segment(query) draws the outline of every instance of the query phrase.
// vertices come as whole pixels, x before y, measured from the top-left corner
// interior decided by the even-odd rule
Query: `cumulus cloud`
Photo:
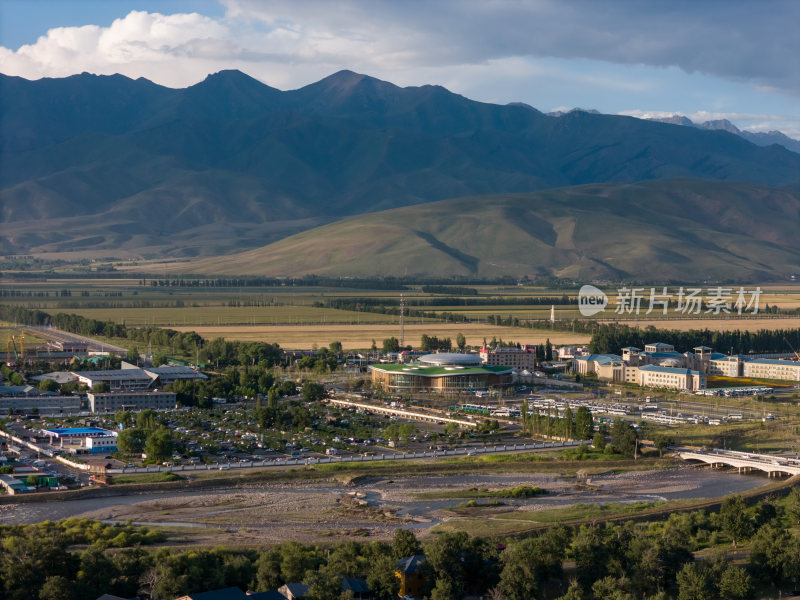
[[[332,11],[328,0],[296,2],[289,0],[223,0],[229,18],[257,21],[274,28],[291,24],[306,43],[308,51],[323,59],[333,50],[319,40],[321,33],[336,40],[335,50],[388,66],[397,63],[421,66],[464,64],[517,56],[536,56],[566,58],[586,58],[624,64],[644,64],[654,66],[676,66],[687,72],[697,72],[754,83],[793,93],[800,91],[800,63],[787,57],[796,56],[800,47],[795,25],[800,21],[800,3],[790,0],[776,0],[758,6],[747,0],[673,0],[666,2],[571,0],[488,1],[482,0],[406,0],[402,3],[391,0],[339,0]]]
[[[21,76],[32,79],[49,76],[59,77],[85,71],[103,74],[121,73],[134,77],[144,76],[168,85],[185,85],[203,78],[218,61],[228,59],[239,51],[232,39],[231,31],[222,23],[197,13],[167,15],[137,11],[133,11],[123,18],[117,19],[108,27],[88,26],[53,28],[33,44],[22,46],[16,51],[0,47],[0,63],[5,74]]]
[[[665,75],[680,72],[686,80],[697,74],[746,84],[748,89],[770,97],[794,97],[800,93],[800,38],[794,29],[800,20],[800,1],[780,0],[758,5],[746,0],[673,0],[666,2],[571,0],[436,0],[337,0],[221,0],[226,14],[215,19],[198,13],[163,14],[134,11],[105,27],[93,26],[53,28],[34,43],[14,49],[0,47],[0,71],[29,78],[66,76],[83,71],[143,77],[167,86],[184,88],[221,69],[237,68],[279,89],[297,88],[344,68],[380,77],[400,85],[440,84],[476,99],[499,102],[524,101],[544,108],[569,101],[603,109],[602,98],[630,97],[642,106],[651,97],[665,96]],[[719,110],[732,109],[707,95],[696,98],[696,105]],[[571,90],[575,97],[555,97],[540,92],[549,89]],[[772,121],[766,117],[736,123],[759,128]]]
[[[374,72],[473,65],[517,57],[586,58],[620,64],[679,67],[687,72],[700,72],[795,94],[800,92],[800,62],[788,58],[800,53],[796,25],[800,20],[800,3],[790,0],[776,0],[758,6],[747,0],[672,0],[668,2],[562,0],[436,0],[369,0],[303,0],[220,0],[227,10],[224,18],[212,19],[196,13],[167,15],[134,11],[105,28],[92,26],[53,29],[32,45],[0,50],[4,72],[31,76],[62,75],[79,65],[103,73],[113,69],[131,71],[130,64],[138,65],[141,75],[147,76],[147,65],[180,59],[168,84],[181,86],[189,79],[184,70],[195,71],[188,62],[215,60],[259,65],[265,74],[290,65],[301,66],[301,76],[317,68],[351,67]],[[291,80],[284,72],[280,78]]]

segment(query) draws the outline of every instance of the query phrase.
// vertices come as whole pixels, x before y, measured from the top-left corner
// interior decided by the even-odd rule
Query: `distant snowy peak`
[[[741,130],[727,119],[720,119],[712,120],[701,123],[695,123],[685,116],[676,114],[669,117],[650,118],[649,120],[677,125],[688,126],[708,130],[722,130],[739,136],[759,146],[768,146],[774,144],[780,145],[791,151],[800,153],[800,140],[796,140],[787,136],[780,131],[760,132],[751,132]]]

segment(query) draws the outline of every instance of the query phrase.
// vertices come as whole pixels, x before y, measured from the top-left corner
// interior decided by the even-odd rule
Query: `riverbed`
[[[463,498],[421,499],[416,496],[421,492],[464,490],[471,488],[506,488],[524,485],[542,487],[548,494],[526,499],[502,499],[508,510],[533,511],[570,506],[577,503],[651,502],[668,500],[713,498],[748,491],[770,482],[764,475],[686,467],[594,475],[587,479],[545,473],[453,475],[431,475],[363,478],[353,487],[335,481],[256,484],[243,487],[192,491],[154,491],[130,495],[54,502],[0,505],[0,524],[32,523],[73,517],[164,526],[183,530],[189,534],[219,541],[220,536],[235,537],[241,543],[276,542],[289,540],[314,541],[323,538],[354,536],[385,540],[398,527],[411,527],[423,533],[435,525],[457,517],[450,509],[463,502]]]

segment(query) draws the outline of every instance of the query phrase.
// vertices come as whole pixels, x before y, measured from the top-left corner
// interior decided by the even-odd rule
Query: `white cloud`
[[[177,86],[194,83],[207,75],[211,61],[226,60],[235,56],[240,51],[234,42],[230,31],[223,23],[196,13],[170,15],[133,11],[124,17],[116,20],[108,27],[88,26],[55,28],[50,30],[33,44],[21,46],[16,52],[0,47],[0,60],[4,73],[34,79],[41,77],[61,77],[84,71],[105,74],[121,73],[134,77],[144,76],[166,85]]]
[[[711,79],[685,73],[704,73],[730,81],[745,82],[747,88],[767,99],[800,93],[800,41],[793,27],[800,18],[800,1],[772,0],[769,11],[757,8],[748,0],[673,0],[663,3],[617,0],[599,3],[593,0],[530,0],[523,2],[508,0],[403,0],[302,0],[220,0],[226,8],[224,17],[212,18],[197,13],[163,14],[134,11],[105,27],[92,26],[53,28],[35,42],[15,50],[0,47],[0,70],[27,78],[60,77],[84,71],[146,78],[171,88],[188,86],[219,70],[237,68],[279,89],[297,88],[344,68],[376,76],[403,86],[436,83],[473,98],[495,102],[524,101],[540,108],[572,102],[591,108],[617,110],[623,97],[640,105],[660,106],[671,102],[649,102],[652,97],[679,95],[664,82],[706,85]],[[736,107],[729,89],[717,94],[696,94],[694,106],[722,110]],[[788,118],[754,116],[733,121],[747,129],[771,122],[783,130]]]

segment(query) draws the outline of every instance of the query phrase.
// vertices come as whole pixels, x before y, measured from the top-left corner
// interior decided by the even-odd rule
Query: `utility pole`
[[[404,293],[401,293],[400,302],[400,335],[399,344],[401,351],[404,346],[404,322],[405,302],[405,298]]]

